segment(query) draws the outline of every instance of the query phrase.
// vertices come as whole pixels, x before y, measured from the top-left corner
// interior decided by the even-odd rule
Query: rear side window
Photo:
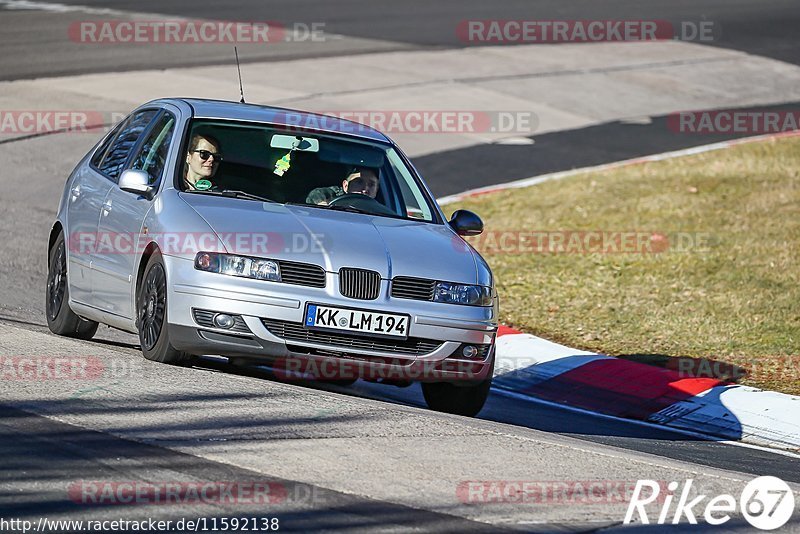
[[[131,168],[148,172],[151,185],[158,183],[160,181],[165,165],[167,156],[173,135],[175,119],[170,113],[165,113],[157,122],[144,142],[134,159]]]
[[[118,134],[120,129],[124,126],[124,121],[118,124],[117,124],[115,128],[109,133],[95,153],[92,158],[91,161],[92,166],[98,167],[102,161],[103,157],[107,152],[109,147]]]
[[[157,110],[146,110],[137,113],[130,117],[122,127],[119,133],[111,145],[97,168],[102,173],[111,179],[116,182],[129,156],[132,149],[136,144],[141,134],[147,127],[150,122],[158,112]]]

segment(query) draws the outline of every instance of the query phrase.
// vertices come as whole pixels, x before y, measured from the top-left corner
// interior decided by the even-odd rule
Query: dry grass
[[[678,357],[706,358],[739,366],[748,372],[739,382],[800,395],[800,138],[791,138],[746,145],[689,157],[572,177],[527,188],[490,194],[447,206],[447,211],[464,208],[478,212],[485,221],[487,232],[476,244],[491,265],[497,277],[503,324],[572,346],[664,365],[675,365]],[[634,231],[667,236],[669,245],[661,253],[569,253],[513,252],[487,241],[489,232],[573,231]],[[695,239],[679,249],[678,232]]]

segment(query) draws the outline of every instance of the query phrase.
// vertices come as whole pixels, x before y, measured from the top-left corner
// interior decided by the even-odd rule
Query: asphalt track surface
[[[636,451],[721,469],[731,469],[756,476],[776,476],[792,482],[800,483],[800,458],[776,454],[766,449],[744,447],[650,425],[574,411],[548,403],[539,403],[516,398],[495,390],[478,418],[576,438],[590,442]],[[361,381],[350,387],[341,387],[306,380],[303,387],[420,408],[426,408],[421,390],[417,384],[405,388]],[[94,346],[107,348],[129,357],[141,357],[138,339],[134,336],[102,326],[94,339],[87,343],[87,352]],[[229,364],[214,358],[199,358],[192,363],[193,367],[231,375],[239,375],[274,383],[277,379],[268,367],[243,367]],[[36,322],[13,320],[0,316],[0,322],[41,332],[47,332],[47,328]]]
[[[754,2],[748,0],[718,1],[617,0],[539,1],[510,0],[488,3],[478,1],[402,2],[355,0],[339,2],[310,1],[306,2],[241,0],[220,6],[218,2],[93,1],[68,0],[62,3],[79,11],[56,12],[33,9],[8,9],[8,3],[19,0],[0,0],[0,80],[210,64],[230,64],[231,56],[229,45],[95,45],[72,42],[67,36],[69,24],[84,20],[124,19],[124,13],[142,13],[145,20],[178,16],[222,20],[274,20],[289,26],[294,23],[324,23],[325,32],[342,37],[324,43],[302,42],[241,46],[240,55],[243,62],[420,49],[441,49],[471,46],[460,41],[455,31],[460,21],[473,19],[626,20],[710,21],[717,25],[714,40],[702,44],[728,48],[800,65],[800,50],[796,30],[800,25],[800,10],[794,0]],[[584,128],[528,136],[534,140],[534,145],[483,144],[415,158],[414,162],[438,197],[554,171],[612,162],[670,150],[680,149],[748,135],[744,132],[727,135],[689,135],[670,131],[663,117],[651,117],[649,125],[611,122]],[[796,101],[770,108],[797,111]],[[111,15],[92,10],[112,9]]]
[[[652,117],[650,124],[635,124],[616,121],[574,130],[561,131],[532,136],[535,145],[509,145],[487,144],[414,158],[414,163],[423,175],[437,177],[429,184],[438,197],[467,190],[575,168],[587,167],[744,137],[742,134],[705,134],[689,135],[672,132],[667,126],[668,117]],[[800,101],[780,105],[758,107],[766,111],[797,111]]]
[[[351,388],[280,381],[264,368],[242,368],[207,358],[197,360],[191,369],[142,362],[136,346],[123,342],[108,342],[103,335],[79,349],[88,354],[105,354],[137,371],[134,376],[63,394],[79,386],[43,382],[37,389],[14,384],[29,391],[3,392],[3,416],[0,420],[0,451],[5,459],[0,486],[0,509],[5,517],[67,517],[73,519],[174,519],[178,517],[239,517],[275,515],[288,531],[326,530],[398,532],[405,531],[475,532],[508,528],[536,532],[582,532],[619,525],[619,521],[593,522],[576,518],[556,505],[546,526],[527,524],[524,519],[544,520],[550,513],[511,505],[511,520],[487,511],[477,522],[461,515],[462,510],[398,504],[392,488],[407,489],[407,470],[421,476],[416,462],[425,461],[434,476],[471,480],[517,479],[510,472],[524,472],[531,480],[556,480],[551,473],[562,473],[559,478],[581,480],[662,477],[667,469],[734,493],[735,483],[725,479],[772,475],[796,483],[800,477],[797,459],[765,451],[700,440],[672,432],[615,421],[493,394],[479,419],[457,418],[424,410],[417,387],[402,389],[360,382]],[[188,503],[177,506],[111,506],[80,503],[71,487],[83,481],[176,481],[266,482],[282,486],[292,498],[255,511],[241,503]],[[402,470],[386,473],[369,454],[347,458],[347,451],[358,446],[356,439],[394,458]],[[501,450],[466,450],[464,460],[441,457],[475,445],[475,436],[505,444]],[[337,490],[330,473],[338,479],[372,480],[372,488]],[[407,459],[409,439],[427,450],[420,457]],[[421,478],[411,486],[421,494],[415,501],[424,503],[428,482]],[[522,466],[505,457],[512,454],[528,458]],[[490,476],[472,474],[479,468]]]
[[[305,1],[283,0],[239,0],[230,2],[173,0],[118,1],[64,0],[61,4],[149,14],[145,18],[151,20],[159,16],[232,21],[276,21],[288,27],[295,23],[324,23],[324,31],[358,41],[353,47],[330,42],[318,47],[311,43],[293,43],[291,47],[277,46],[242,47],[242,61],[254,61],[360,53],[385,50],[457,48],[470,45],[459,39],[456,29],[460,21],[475,19],[602,20],[629,20],[710,21],[716,25],[715,38],[709,45],[729,48],[800,65],[800,49],[797,45],[796,30],[800,25],[800,10],[794,0],[771,0],[756,2],[749,0],[571,0],[505,0],[490,2],[479,0],[410,1],[380,0]],[[167,47],[159,45],[143,45],[134,50],[124,46],[96,46],[71,42],[67,37],[67,29],[71,21],[118,18],[114,16],[77,12],[68,13],[4,10],[0,1],[0,46],[6,52],[0,60],[0,79],[6,79],[171,67],[185,65],[217,64],[231,62],[230,47]]]
[[[471,18],[608,19],[657,18],[671,20],[717,20],[723,28],[722,39],[712,44],[800,64],[800,51],[795,38],[800,16],[796,1],[612,2],[482,2],[478,1],[414,2],[269,2],[252,1],[227,2],[221,15],[220,2],[63,2],[139,12],[230,20],[325,21],[327,31],[355,40],[338,51],[302,50],[266,51],[248,56],[247,61],[417,48],[442,48],[464,46],[454,36],[453,27],[458,21]],[[0,454],[9,460],[3,471],[3,484],[56,477],[61,479],[142,478],[165,465],[188,476],[209,480],[244,479],[257,473],[159,447],[125,440],[6,407],[0,426]],[[432,185],[438,195],[548,172],[611,161],[721,140],[726,137],[671,136],[658,116],[648,125],[615,123],[536,136],[534,145],[514,146],[487,145],[422,157],[414,161],[423,173],[442,177]],[[586,447],[607,446],[690,463],[697,466],[724,469],[754,475],[772,475],[800,484],[800,463],[797,459],[762,450],[703,440],[675,432],[571,411],[558,406],[522,401],[493,392],[481,416],[482,420],[574,438],[584,442]],[[118,50],[66,49],[58,38],[41,38],[64,26],[58,14],[29,11],[0,10],[0,44],[4,53],[0,79],[225,62],[225,51],[210,59],[195,51],[188,52],[188,59],[166,54],[120,54]],[[480,531],[481,523],[320,488],[327,493],[329,506],[286,511],[299,529],[403,529],[411,524],[432,530]],[[4,303],[0,308],[0,321],[36,332],[46,331],[40,307],[45,269],[39,249],[21,281],[13,278],[7,262],[0,273]],[[293,387],[343,395],[354,402],[381,402],[415,410],[423,404],[418,386],[403,389],[360,382],[350,389],[304,383]],[[128,359],[139,355],[135,337],[101,327],[96,340],[85,345],[113,350]],[[242,375],[262,382],[267,389],[274,379],[265,370],[240,368],[203,359],[196,366],[224,377]],[[66,511],[61,501],[8,504],[13,493],[5,487],[1,509],[21,514]],[[43,225],[53,215],[51,198],[46,207],[20,204],[18,213],[0,215],[0,220],[28,215]],[[108,466],[111,456],[136,460],[124,474]],[[5,243],[4,254],[28,254],[24,239]],[[44,150],[56,137],[34,140],[29,150]],[[500,166],[482,167],[488,160],[504,162]],[[32,180],[27,186],[34,191],[44,186]],[[209,516],[209,510],[199,509],[190,511]],[[464,424],[478,426],[483,422],[465,420]],[[44,456],[50,460],[46,466],[36,460]],[[33,26],[20,26],[23,19]]]
[[[4,476],[6,481],[46,478],[57,472],[66,480],[108,480],[122,477],[132,480],[144,480],[166,469],[189,479],[215,481],[233,480],[243,483],[250,481],[280,485],[290,493],[315,495],[315,502],[298,505],[274,514],[283,524],[283,530],[300,532],[334,530],[397,532],[419,529],[435,531],[454,529],[463,532],[479,532],[486,528],[485,524],[452,516],[346,494],[311,485],[273,477],[266,478],[260,473],[155,446],[117,438],[105,433],[91,431],[6,407],[6,413],[0,421],[0,452],[7,461]],[[33,501],[2,502],[3,517],[53,516],[74,511],[76,517],[82,516],[76,504],[60,497]],[[264,511],[243,514],[237,506],[212,505],[182,506],[180,512],[162,511],[148,512],[148,517],[160,519],[231,517],[257,519],[264,517]],[[131,518],[141,520],[140,511],[128,516],[128,512],[109,511],[108,519]],[[131,464],[127,468],[111,467],[107,463],[124,459]],[[45,466],[38,460],[43,457],[49,458]]]

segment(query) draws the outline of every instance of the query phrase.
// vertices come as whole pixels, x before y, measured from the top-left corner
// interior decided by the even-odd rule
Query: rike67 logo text
[[[763,476],[750,481],[744,488],[738,500],[733,495],[724,494],[711,497],[692,490],[694,479],[687,479],[682,486],[676,481],[668,483],[666,495],[660,495],[664,484],[651,480],[639,480],[635,487],[623,523],[628,524],[634,522],[636,518],[644,524],[649,524],[651,520],[645,507],[651,503],[658,502],[662,505],[655,523],[661,525],[669,523],[674,524],[685,522],[696,525],[700,516],[707,524],[716,526],[727,523],[737,511],[754,527],[763,530],[774,530],[786,524],[794,513],[795,505],[795,497],[787,483],[777,477]]]

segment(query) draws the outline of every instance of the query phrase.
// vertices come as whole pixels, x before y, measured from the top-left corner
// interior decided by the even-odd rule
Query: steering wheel
[[[367,211],[379,215],[387,215],[396,216],[396,213],[376,200],[366,195],[358,193],[347,193],[329,200],[328,205],[333,206],[341,205],[346,206],[350,206],[357,209]]]

